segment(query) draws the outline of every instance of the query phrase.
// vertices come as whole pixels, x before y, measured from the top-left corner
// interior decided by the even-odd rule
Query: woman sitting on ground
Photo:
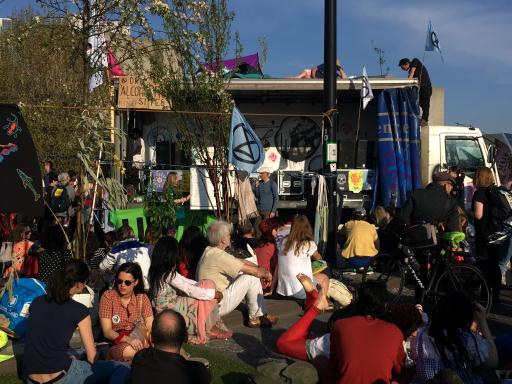
[[[315,338],[310,335],[311,325],[316,316],[328,307],[326,291],[318,284],[316,291],[310,278],[304,275],[298,275],[297,278],[307,292],[306,311],[301,318],[281,335],[277,341],[277,348],[280,353],[298,359],[312,362],[317,368],[323,382],[382,382],[390,382],[391,377],[400,374],[405,357],[405,351],[403,346],[404,336],[421,324],[421,316],[413,305],[408,305],[406,313],[413,315],[401,319],[404,335],[400,331],[396,326],[379,319],[386,316],[387,311],[382,303],[385,299],[385,290],[380,282],[369,282],[360,289],[357,302],[350,305],[334,315],[331,322],[331,332]]]
[[[209,244],[207,239],[199,227],[195,226],[191,226],[186,228],[179,243],[179,252],[180,262],[178,268],[178,272],[184,277],[192,279],[195,277],[197,265],[204,251]]]
[[[148,226],[145,233],[144,244],[147,246],[149,255],[151,257],[154,247],[156,243],[160,238],[162,234],[162,233],[161,229],[157,226],[153,225],[149,225],[151,226]]]
[[[10,273],[14,271],[18,273],[22,270],[25,258],[28,254],[34,242],[30,241],[31,230],[29,225],[22,223],[17,224],[12,233],[13,244],[12,251],[12,264],[5,269],[3,273],[4,277],[7,277]]]
[[[416,374],[414,382],[422,384],[431,381],[443,368],[455,370],[464,383],[484,383],[488,382],[484,375],[493,375],[493,369],[498,365],[498,355],[495,343],[487,323],[485,310],[480,304],[473,302],[463,292],[451,292],[438,303],[432,312],[429,326],[420,330],[417,335],[411,342],[411,347],[416,367]]]
[[[39,266],[38,280],[48,283],[53,273],[60,270],[65,262],[71,259],[73,255],[71,250],[71,246],[68,242],[61,226],[57,224],[52,224],[43,234],[42,248],[35,251],[38,252]]]
[[[269,218],[260,222],[259,227],[261,234],[258,246],[254,249],[257,259],[257,264],[271,273],[273,277],[273,279],[270,287],[264,288],[264,295],[271,295],[277,283],[277,274],[276,272],[278,260],[278,251],[276,243],[277,230],[282,224],[280,220],[276,218]],[[261,286],[267,286],[263,281]]]
[[[131,361],[136,352],[148,346],[147,339],[151,330],[153,319],[153,314],[151,304],[147,296],[144,292],[144,286],[141,268],[138,263],[123,263],[117,271],[115,281],[115,288],[107,291],[101,296],[99,311],[100,322],[104,337],[113,342],[114,346],[109,349],[108,358],[112,360],[127,362]]]
[[[82,293],[89,273],[88,267],[80,260],[73,259],[64,263],[63,268],[54,274],[49,282],[46,295],[35,298],[31,304],[26,337],[23,367],[24,375],[31,383],[66,383],[107,382],[109,377],[111,383],[121,383],[125,382],[130,371],[126,366],[105,361],[96,362],[96,352],[89,310],[83,305],[71,299],[73,295]],[[86,361],[75,359],[68,355],[69,342],[77,327],[86,353]]]
[[[341,239],[345,239],[341,255],[345,261],[349,263],[361,272],[371,259],[379,253],[379,240],[375,226],[366,221],[366,210],[363,208],[356,208],[353,213],[352,220],[348,221],[342,228],[340,232]]]
[[[220,317],[218,304],[223,298],[222,293],[215,290],[215,286],[212,281],[206,280],[199,282],[183,277],[177,270],[179,262],[177,241],[170,237],[163,237],[157,243],[153,251],[152,262],[149,272],[150,290],[150,295],[157,312],[167,309],[171,309],[182,314],[187,323],[188,341],[194,344],[203,344],[210,339],[226,339],[232,336],[232,332],[227,330]]]
[[[313,239],[313,231],[308,219],[305,215],[298,215],[293,221],[289,235],[279,244],[278,263],[278,282],[277,293],[283,296],[290,296],[299,299],[306,299],[306,293],[300,283],[295,277],[299,274],[303,274],[307,276],[315,282],[320,284],[327,293],[329,288],[329,279],[327,275],[323,273],[316,273],[313,279],[312,260],[322,260],[322,257],[317,250],[317,246]]]

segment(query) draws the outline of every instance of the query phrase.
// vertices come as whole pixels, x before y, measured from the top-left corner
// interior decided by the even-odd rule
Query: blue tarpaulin
[[[412,190],[422,187],[421,186],[419,109],[416,88],[404,88],[402,89],[386,89],[379,94],[377,102],[378,114],[378,132],[377,136],[378,144],[378,204],[388,206],[394,197],[397,207],[404,204]]]

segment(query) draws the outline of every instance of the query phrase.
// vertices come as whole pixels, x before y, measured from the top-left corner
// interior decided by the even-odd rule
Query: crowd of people
[[[20,220],[9,234],[13,244],[12,259],[3,265],[3,277],[13,274],[36,278],[47,284],[46,294],[32,301],[26,339],[23,369],[24,379],[32,383],[128,382],[139,383],[148,378],[160,382],[172,376],[180,383],[208,383],[212,377],[205,364],[195,361],[182,349],[183,343],[204,344],[213,339],[230,339],[233,334],[222,319],[243,303],[248,310],[244,321],[247,328],[272,327],[278,323],[278,317],[267,310],[265,297],[276,295],[298,301],[304,311],[303,315],[278,338],[275,349],[288,357],[311,362],[318,370],[321,383],[413,382],[418,383],[454,382],[475,383],[500,382],[495,370],[501,356],[509,356],[510,348],[490,333],[484,308],[463,292],[452,292],[436,304],[428,317],[419,303],[389,305],[386,290],[379,282],[365,284],[355,295],[331,277],[331,270],[318,251],[311,224],[305,215],[297,215],[286,221],[279,219],[269,197],[259,218],[236,225],[220,220],[211,223],[204,234],[199,227],[189,226],[178,241],[172,232],[148,226],[144,243],[136,238],[133,229],[127,225],[105,234],[97,228],[88,234],[84,261],[75,259],[67,241],[72,205],[66,206],[66,214],[38,226]],[[390,253],[398,246],[404,225],[424,221],[434,223],[447,231],[470,233],[469,222],[474,223],[475,241],[467,246],[491,286],[494,300],[498,302],[503,273],[507,271],[512,246],[510,238],[498,244],[488,244],[489,229],[496,221],[495,202],[491,190],[495,183],[488,167],[477,170],[471,213],[462,209],[453,195],[457,174],[435,173],[432,183],[424,189],[415,191],[402,209],[377,207],[368,215],[363,208],[355,209],[350,220],[339,227],[337,241],[339,268],[350,275],[362,272],[369,261],[383,252]],[[47,173],[49,185],[46,197],[51,201],[59,188],[71,199],[69,175],[51,175],[51,168]],[[326,311],[332,311],[328,325],[329,332],[322,335],[311,335],[311,326],[316,317]],[[69,358],[69,341],[77,328],[80,335],[83,353],[80,359]],[[74,295],[87,293],[86,284],[96,293],[96,304],[91,310],[73,299]],[[347,294],[341,301],[332,287],[337,284],[345,288]],[[270,184],[264,194],[273,195]]]

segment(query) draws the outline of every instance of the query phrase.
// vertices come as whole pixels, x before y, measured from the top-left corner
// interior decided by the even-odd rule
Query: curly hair
[[[420,311],[416,308],[414,304],[394,304],[388,306],[387,311],[385,315],[383,320],[384,320],[395,325],[402,331],[404,339],[405,340],[411,336],[417,329],[423,325],[423,320]]]

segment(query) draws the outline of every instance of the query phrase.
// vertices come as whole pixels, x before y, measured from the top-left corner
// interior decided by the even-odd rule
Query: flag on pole
[[[442,60],[444,61],[443,59],[442,52],[440,47],[439,40],[437,34],[434,30],[431,22],[430,20],[428,26],[427,39],[426,37],[425,51],[437,51],[440,55]]]
[[[108,63],[107,56],[105,51],[106,45],[104,34],[99,32],[97,28],[93,28],[92,36],[89,37],[88,42],[88,50],[89,62],[93,72],[89,80],[89,91],[91,92],[97,87],[103,83],[104,79],[104,68],[108,68]]]
[[[234,107],[232,113],[231,127],[228,160],[233,166],[239,170],[245,171],[249,173],[255,172],[263,162],[265,158],[264,150],[260,140],[244,117],[240,112],[237,107]]]
[[[363,66],[362,84],[361,87],[361,95],[363,106],[363,110],[365,109],[368,104],[373,98],[373,94],[370,83],[368,79],[367,72],[365,66]]]
[[[107,59],[110,76],[118,77],[121,76],[125,76],[125,74],[123,70],[119,64],[118,63],[116,58],[113,53],[111,48],[109,46],[107,49]]]
[[[103,83],[104,79],[104,68],[108,68],[108,61],[107,57],[105,36],[101,29],[101,26],[99,20],[90,28],[90,36],[88,37],[87,52],[90,66],[92,70],[92,74],[89,80],[89,91],[92,92],[97,87]],[[91,2],[92,10],[92,17],[97,19],[95,4],[94,0]]]

